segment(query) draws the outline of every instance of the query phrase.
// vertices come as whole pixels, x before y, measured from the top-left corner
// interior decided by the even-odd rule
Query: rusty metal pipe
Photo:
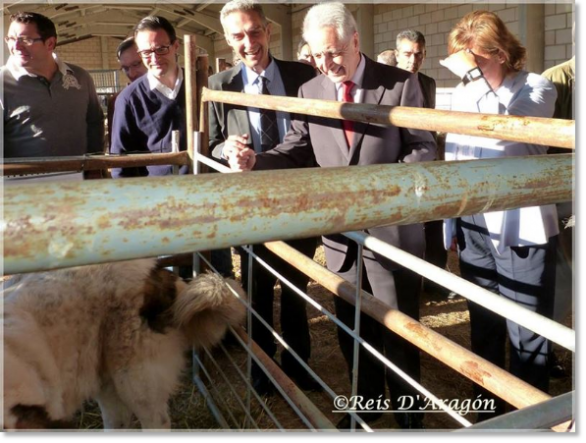
[[[363,232],[350,232],[343,235],[375,252],[376,252],[427,278],[461,295],[467,299],[481,305],[485,308],[532,331],[575,353],[576,336],[573,330],[544,316],[529,310],[524,306],[472,283],[452,273],[431,264],[420,258],[371,236]]]
[[[527,383],[513,376],[504,370],[482,358],[397,310],[392,309],[387,305],[363,291],[362,296],[362,311],[386,327],[461,374],[518,408],[522,408],[545,401],[551,397]],[[290,263],[337,296],[354,305],[356,298],[356,287],[315,262],[303,254],[283,242],[270,242],[264,244],[267,248]]]
[[[252,342],[251,352],[255,355],[262,365],[270,374],[275,381],[291,400],[299,409],[316,430],[324,430],[338,432],[334,425],[295,384],[271,358],[254,342]],[[241,328],[233,328],[233,330],[240,339],[242,347],[249,342],[247,333]]]
[[[127,259],[224,248],[228,246],[298,238],[364,229],[382,225],[405,224],[526,206],[547,204],[571,200],[573,187],[572,172],[573,155],[554,155],[454,162],[436,162],[270,171],[235,174],[207,174],[196,176],[129,178],[124,180],[98,180],[73,183],[61,182],[9,186],[5,188],[4,217],[0,229],[3,235],[5,273],[16,273]]]
[[[575,145],[575,122],[570,120],[550,119],[522,116],[499,115],[437,110],[421,108],[352,103],[343,103],[335,101],[289,97],[263,96],[223,91],[217,91],[204,88],[202,94],[204,101],[213,101],[238,105],[323,117],[433,131],[462,134],[572,149]]]
[[[8,176],[54,172],[78,171],[76,172],[97,170],[110,168],[133,167],[155,165],[191,165],[191,160],[186,152],[180,152],[178,153],[138,154],[114,155],[103,155],[81,156],[33,158],[19,158],[3,159],[4,164],[0,164],[0,171],[3,176]]]

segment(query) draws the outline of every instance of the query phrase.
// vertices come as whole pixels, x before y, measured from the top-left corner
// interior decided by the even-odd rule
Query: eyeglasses
[[[125,72],[129,72],[131,69],[135,69],[138,68],[143,65],[142,61],[135,61],[137,62],[133,62],[130,66],[121,66],[121,68],[120,69]]]
[[[35,38],[27,37],[17,37],[9,36],[5,37],[5,39],[6,44],[13,44],[17,42],[23,45],[27,46],[31,46],[35,43],[39,41],[43,41],[42,37]]]
[[[141,57],[146,59],[151,58],[152,54],[161,55],[165,55],[169,53],[171,45],[168,45],[164,46],[160,46],[155,48],[151,50],[138,51],[138,53]]]

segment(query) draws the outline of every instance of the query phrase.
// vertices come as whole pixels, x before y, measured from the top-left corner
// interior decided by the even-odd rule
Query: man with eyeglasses
[[[136,45],[133,37],[128,37],[120,43],[117,49],[116,54],[121,69],[130,81],[131,83],[147,73],[147,69],[138,53],[138,49]],[[117,93],[109,98],[107,111],[108,127],[108,132],[109,146],[111,146],[113,116],[115,109],[115,103],[119,93]]]
[[[174,28],[168,20],[159,16],[148,16],[140,21],[134,29],[134,39],[138,53],[147,69],[147,74],[137,79],[124,89],[117,98],[112,127],[112,143],[110,149],[111,154],[146,153],[167,153],[172,151],[172,131],[180,130],[179,147],[181,151],[186,150],[185,90],[183,78],[183,71],[178,64],[179,43]],[[172,165],[156,165],[136,168],[115,168],[111,171],[113,177],[160,176],[172,174]],[[188,174],[188,166],[181,166],[179,174]]]
[[[183,70],[179,67],[178,60],[179,43],[174,28],[168,20],[159,16],[148,16],[140,21],[134,29],[134,38],[138,52],[147,69],[147,74],[137,79],[124,89],[117,98],[113,121],[111,153],[116,154],[141,153],[167,153],[172,151],[172,131],[179,130],[179,149],[184,152],[187,148],[186,135],[186,99]],[[136,168],[118,168],[110,170],[113,178],[145,176],[163,176],[172,174],[172,165],[158,165]],[[212,265],[224,276],[232,276],[233,272],[230,251],[226,249],[212,251],[211,256]],[[191,277],[191,268],[180,267],[179,274],[184,278]],[[181,166],[178,174],[187,174],[189,170],[188,166]]]
[[[6,64],[0,71],[4,92],[0,102],[4,116],[4,158],[72,156],[104,152],[104,117],[92,79],[88,72],[77,66],[65,63],[54,53],[57,42],[57,32],[53,22],[41,14],[25,12],[20,12],[10,17],[10,25],[5,39],[10,55]],[[67,125],[67,130],[63,129],[64,121]]]
[[[303,83],[315,77],[315,71],[311,66],[295,62],[278,60],[270,54],[269,45],[272,30],[260,3],[248,0],[232,0],[221,9],[220,18],[227,42],[242,62],[232,68],[209,78],[209,89],[256,94],[267,94],[285,96],[296,96],[299,88]],[[272,148],[280,142],[289,129],[291,114],[284,112],[274,112],[219,103],[210,102],[209,122],[210,149],[215,157],[221,159],[223,150],[248,145],[259,152]],[[310,357],[310,338],[305,301],[288,286],[281,281],[280,324],[284,340],[306,363]],[[253,307],[269,325],[273,326],[273,311],[276,277],[254,260],[254,274],[250,296]],[[306,290],[309,278],[261,245],[254,245],[254,252],[301,290]],[[301,389],[316,391],[322,388],[294,358],[287,350],[281,352],[281,367]],[[277,348],[274,338],[269,330],[253,316],[252,337],[270,358],[276,355]],[[259,395],[271,394],[275,390],[263,371],[255,364],[252,369],[252,385]],[[311,257],[315,254],[316,238],[290,241],[291,246]],[[241,264],[244,287],[247,288],[248,278],[247,271],[249,256],[241,250]]]
[[[335,167],[425,161],[435,159],[436,145],[430,132],[397,127],[336,120],[326,120],[322,117],[300,116],[292,121],[291,128],[281,144],[269,151],[257,154],[251,149],[236,146],[224,151],[233,170],[300,168],[315,162],[321,167]],[[301,86],[299,96],[303,98],[397,106],[422,107],[423,100],[416,76],[398,68],[376,63],[361,53],[356,22],[351,13],[342,3],[330,2],[316,5],[309,9],[303,24],[303,38],[310,43],[315,62],[322,74]],[[390,307],[398,309],[413,318],[419,319],[419,297],[421,286],[421,276],[366,249],[363,253],[362,288]],[[420,374],[419,350],[366,315],[361,315],[361,336],[418,382]],[[402,428],[422,428],[422,414],[417,410],[421,405],[417,392],[392,371],[387,369],[386,378],[390,392],[393,409],[405,408],[403,412],[395,414],[395,419]],[[358,406],[381,404],[385,397],[385,366],[361,346],[358,376],[358,395],[364,400]],[[357,245],[341,235],[322,236],[328,268],[354,285],[357,281]],[[419,257],[423,256],[425,242],[422,224],[369,228],[369,234]],[[354,306],[335,296],[336,314],[351,330],[354,326]],[[339,328],[338,337],[350,374],[352,373],[354,339]],[[366,411],[359,416],[366,421],[376,420],[383,415],[381,411]],[[337,425],[341,430],[350,427],[350,416],[345,416]],[[401,399],[413,399],[405,404]]]

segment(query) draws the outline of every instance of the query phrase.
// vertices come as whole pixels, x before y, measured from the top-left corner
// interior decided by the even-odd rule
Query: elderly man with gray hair
[[[327,121],[322,117],[302,116],[293,120],[290,130],[281,144],[269,151],[257,154],[251,149],[230,148],[225,153],[233,170],[299,168],[316,163],[321,167],[334,167],[434,160],[436,151],[434,139],[429,132],[391,126],[386,127],[365,123],[335,120]],[[350,11],[340,2],[331,2],[314,5],[305,16],[303,27],[303,38],[309,42],[317,66],[322,74],[301,86],[299,96],[304,98],[398,106],[422,107],[423,101],[417,77],[401,69],[376,63],[360,51],[360,40],[355,20]],[[323,237],[327,268],[353,284],[357,283],[357,271],[362,270],[362,288],[390,307],[400,310],[415,319],[419,318],[419,296],[422,279],[411,271],[365,249],[362,269],[358,268],[356,244],[341,235],[328,235]],[[366,315],[361,316],[361,336],[387,357],[418,382],[420,375],[419,350]],[[358,395],[366,401],[380,402],[385,397],[385,366],[362,347],[358,375]],[[392,371],[388,369],[386,377],[389,387],[393,409],[397,410],[404,405],[401,399],[413,398],[412,407],[394,415],[401,428],[422,428],[422,413],[411,412],[419,407],[417,392]],[[369,234],[420,257],[425,249],[424,233],[422,224],[387,226],[368,230]],[[354,306],[336,296],[335,301],[337,315],[349,328],[354,328]],[[353,366],[353,339],[340,329],[338,337],[350,374]],[[369,422],[381,418],[382,412],[362,409],[357,405],[361,418]],[[347,414],[337,426],[346,430],[351,424]]]

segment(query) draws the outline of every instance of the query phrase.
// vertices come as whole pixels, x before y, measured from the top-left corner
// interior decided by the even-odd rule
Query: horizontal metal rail
[[[257,401],[260,406],[271,420],[279,429],[283,429],[283,427],[279,421],[272,412],[266,403],[258,394],[253,388],[249,378],[242,372],[234,360],[234,359],[228,350],[224,346],[221,342],[219,346],[222,350],[225,356],[230,362],[240,378],[245,384],[248,390]],[[232,334],[232,331],[229,332]]]
[[[459,414],[445,404],[433,394],[378,351],[371,344],[367,342],[354,330],[350,329],[347,325],[340,321],[337,317],[298,288],[263,260],[245,248],[249,254],[253,255],[257,261],[279,279],[281,285],[285,284],[291,288],[295,293],[324,315],[338,327],[354,339],[358,346],[363,346],[367,351],[388,368],[394,372],[408,384],[429,399],[432,404],[440,410],[444,411],[452,418],[464,426],[470,426],[471,424]],[[321,385],[329,396],[334,400],[337,395],[299,356],[271,327],[273,335],[307,372],[314,379]],[[354,414],[359,411],[352,410],[344,411],[340,410],[335,412],[347,412],[351,414],[356,421],[365,426],[367,426],[359,416]],[[289,262],[289,256],[283,254],[283,249],[276,249],[272,251],[284,260]],[[288,248],[292,248],[283,242],[272,242],[265,245],[272,246],[281,244],[284,249]],[[261,320],[264,325],[268,328],[268,324]],[[358,373],[354,368],[353,373]],[[363,429],[369,430],[369,428],[363,427]]]
[[[431,264],[396,247],[388,244],[363,232],[352,232],[343,234],[354,241],[363,245],[369,249],[380,254],[425,277],[453,291],[493,312],[541,335],[575,353],[576,341],[575,331],[550,319],[529,310],[521,305],[474,284],[460,277]]]
[[[222,367],[218,362],[208,348],[203,348],[208,358],[208,361],[211,361],[214,367],[217,372],[221,376],[224,385],[228,387],[228,389],[244,414],[249,422],[253,425],[255,429],[260,431],[258,424],[251,414],[238,394],[234,386],[230,381],[226,373]],[[205,366],[201,360],[196,356],[193,358],[197,358],[197,362],[199,366]],[[225,397],[221,397],[221,400],[225,400]],[[216,384],[213,380],[212,383]]]
[[[242,346],[265,372],[268,378],[273,382],[284,398],[302,421],[307,424],[310,429],[326,429],[333,428],[332,423],[323,414],[291,380],[273,360],[255,343],[251,342],[253,348],[248,348],[248,335],[240,328],[231,328],[232,333],[234,334]],[[297,355],[268,323],[253,309],[249,301],[242,299],[238,293],[228,285],[227,287],[230,291],[241,303],[245,305],[248,311],[257,318],[262,325],[269,330],[278,341],[293,354]],[[205,257],[199,257],[217,274],[217,271]],[[254,391],[254,396],[260,401],[258,394]],[[279,421],[274,421],[278,425]]]
[[[456,432],[472,432],[480,430],[527,430],[540,429],[547,430],[560,424],[572,420],[574,416],[574,391],[572,391],[550,399],[550,400],[518,410],[478,423],[468,428],[455,431]],[[570,431],[570,427],[566,427],[566,431]]]
[[[156,165],[190,165],[192,162],[186,150],[178,153],[137,154],[115,155],[93,155],[81,156],[47,157],[9,158],[3,160],[4,164],[0,164],[0,170],[3,176],[15,176],[53,172],[77,171],[75,172],[98,170],[112,168],[125,168]]]
[[[248,350],[255,361],[267,374],[273,376],[276,382],[275,386],[292,408],[297,411],[299,418],[313,431],[324,432],[322,431],[339,432],[331,422],[287,376],[282,370],[256,343],[252,342],[252,349],[247,349],[248,335],[244,332],[242,328],[229,328],[233,333],[242,347]]]
[[[506,371],[491,363],[397,310],[391,308],[387,305],[363,291],[362,306],[362,311],[419,348],[461,374],[518,408],[522,408],[546,401],[551,397],[529,384],[513,376]],[[264,244],[268,249],[286,260],[321,285],[354,306],[355,302],[355,286],[328,270],[319,265],[309,258],[283,242],[271,242]]]
[[[226,173],[233,173],[234,171],[229,167],[224,165],[197,152],[194,152],[194,160],[198,161],[215,170],[219,172]]]
[[[203,87],[201,100],[226,103],[248,107],[260,108],[314,116],[347,120],[431,131],[454,133],[572,149],[575,147],[575,122],[571,120],[551,119],[533,117],[456,112],[412,107],[387,106],[374,104],[344,103],[336,101],[251,94],[212,90]]]
[[[381,225],[406,224],[499,210],[569,201],[573,194],[573,154],[551,156],[535,156],[455,162],[437,162],[267,171],[238,174],[210,174],[195,176],[131,178],[123,180],[98,180],[72,183],[60,182],[9,186],[4,191],[4,216],[0,228],[4,241],[5,273],[19,273],[136,258],[217,249],[235,245],[252,244],[365,229]]]

